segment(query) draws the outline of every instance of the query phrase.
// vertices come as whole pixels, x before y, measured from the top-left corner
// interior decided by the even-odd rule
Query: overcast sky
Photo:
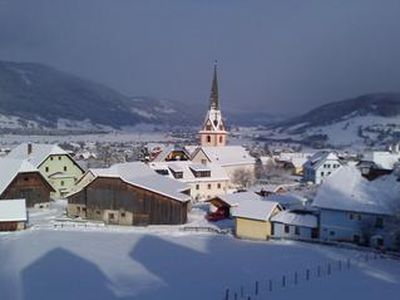
[[[208,100],[214,58],[219,60],[220,90],[222,107],[226,109],[263,110],[267,112],[291,114],[302,112],[323,103],[372,92],[387,91],[400,91],[400,0],[380,0],[280,1],[258,0],[82,0],[0,0],[0,59],[5,60],[41,62],[106,84],[128,95],[142,95],[173,99],[194,103]]]

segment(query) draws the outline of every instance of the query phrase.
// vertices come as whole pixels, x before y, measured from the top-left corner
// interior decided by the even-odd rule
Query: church
[[[209,101],[209,107],[202,128],[199,132],[200,145],[196,147],[194,151],[191,151],[191,158],[192,162],[205,165],[209,163],[214,163],[218,164],[224,169],[231,180],[231,186],[235,186],[235,178],[239,171],[245,171],[254,175],[255,160],[242,145],[228,145],[228,133],[225,121],[222,115],[219,94],[218,85],[217,62],[214,66],[211,90]]]

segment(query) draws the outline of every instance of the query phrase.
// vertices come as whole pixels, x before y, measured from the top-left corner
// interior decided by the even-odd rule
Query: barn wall
[[[22,173],[18,174],[2,194],[0,197],[2,199],[26,199],[26,203],[27,207],[32,207],[50,203],[50,198],[51,188],[45,180],[39,173],[35,172],[29,173]]]
[[[237,217],[235,219],[235,233],[237,237],[242,238],[262,240],[267,240],[271,235],[271,223],[268,221],[255,220]]]
[[[183,203],[172,199],[128,184],[117,178],[97,178],[81,191],[73,195],[68,198],[68,213],[72,216],[76,216],[77,206],[86,205],[86,215],[87,219],[100,220],[110,224],[131,225],[166,224],[182,224],[187,222],[187,211],[188,207],[187,203]]]

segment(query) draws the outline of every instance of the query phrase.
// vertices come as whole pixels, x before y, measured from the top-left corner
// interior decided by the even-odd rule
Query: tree
[[[232,181],[234,184],[243,189],[245,189],[252,185],[254,182],[254,174],[252,171],[242,168],[243,169],[238,169],[234,171]]]

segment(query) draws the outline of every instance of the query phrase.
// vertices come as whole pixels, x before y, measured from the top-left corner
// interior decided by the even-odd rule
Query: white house
[[[336,153],[332,152],[322,151],[316,153],[304,164],[303,171],[303,177],[304,181],[308,182],[312,182],[318,184],[322,183],[324,179],[339,169],[344,164],[340,160]]]
[[[219,164],[225,171],[231,180],[231,184],[237,170],[241,170],[249,172],[254,175],[255,162],[255,158],[251,156],[245,148],[241,146],[228,146],[220,147],[204,146],[200,146],[193,152],[192,157],[192,162],[200,164],[204,164],[213,163]]]
[[[320,186],[312,205],[320,210],[320,239],[326,241],[344,241],[367,245],[373,242],[375,246],[393,248],[398,247],[396,237],[399,229],[394,216],[399,210],[400,183],[394,175],[383,176],[371,181],[363,177],[358,169],[354,166],[346,166],[341,168],[326,180],[321,186]]]

